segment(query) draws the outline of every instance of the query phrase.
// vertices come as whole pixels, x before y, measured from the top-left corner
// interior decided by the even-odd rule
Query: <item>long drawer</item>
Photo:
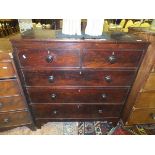
[[[155,123],[155,109],[137,109],[133,111],[132,111],[130,115],[130,117],[128,121],[127,125],[138,124],[144,124]]]
[[[32,103],[117,103],[124,103],[125,100],[128,93],[128,89],[122,88],[108,88],[103,89],[99,88],[98,89],[94,88],[57,88],[59,89],[40,87],[30,87],[32,88],[27,88],[28,92],[29,95]]]
[[[18,94],[20,94],[20,92],[17,81],[15,80],[10,79],[8,80],[4,80],[0,81],[0,96],[10,96]]]
[[[2,97],[0,97],[0,112],[10,111],[15,110],[22,110],[26,108],[26,106],[23,100],[22,96],[21,96],[15,95],[17,96]]]
[[[0,114],[0,128],[7,127],[16,126],[31,123],[28,112],[26,111],[19,111],[17,112],[1,113]]]
[[[9,62],[0,62],[0,78],[11,78],[16,76],[15,73],[13,66],[11,61]]]
[[[18,55],[19,57],[21,67],[80,67],[80,54],[79,50],[69,49],[50,49],[52,50],[44,49],[30,49],[28,50],[24,50],[20,51]]]
[[[135,75],[135,71],[103,71],[83,70],[61,70],[42,69],[38,70],[23,70],[24,75],[26,84],[28,86],[130,86],[132,83]]]
[[[111,68],[133,68],[138,67],[143,51],[125,50],[120,51],[110,50],[89,49],[85,49],[84,51],[83,49],[82,62],[82,66],[86,68],[104,68],[102,67]]]
[[[64,105],[60,104],[55,105],[49,104],[32,104],[32,109],[34,114],[36,118],[73,118],[95,118],[112,117],[119,117],[122,109],[122,105],[85,105],[73,104],[75,105],[63,104]]]

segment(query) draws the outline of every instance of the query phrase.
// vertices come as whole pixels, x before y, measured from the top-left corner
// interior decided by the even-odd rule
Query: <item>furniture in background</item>
[[[145,27],[149,28],[151,26],[152,20],[145,20],[139,19],[140,20],[136,19],[138,20],[131,19],[133,20],[129,19],[121,19],[117,20],[119,19],[111,20],[107,19],[105,20],[104,29],[103,27],[104,32],[128,32],[128,29],[131,27]],[[118,21],[120,22],[117,22]]]
[[[123,120],[125,124],[125,125],[142,124],[150,124],[155,123],[155,49],[155,32],[147,28],[130,28],[128,33],[134,34],[150,42],[151,42],[145,57],[138,74],[132,89],[123,113]]]
[[[34,29],[37,28],[36,25],[39,24],[41,25],[41,29],[48,29],[57,30],[62,29],[62,19],[32,19],[33,25],[34,25]]]
[[[3,37],[8,36],[12,34],[20,32],[19,31],[18,20],[14,19],[9,19],[11,20],[7,19],[0,19],[0,38]]]
[[[0,52],[0,131],[8,130],[9,129],[19,126],[26,126],[26,125],[32,128],[33,127],[32,124],[30,113],[28,111],[27,105],[25,99],[22,89],[20,85],[20,82],[16,73],[16,70],[14,66],[11,53],[4,53]]]
[[[17,39],[11,40],[13,48],[14,59],[19,75],[26,98],[37,127],[41,127],[45,123],[51,121],[76,121],[105,120],[115,124],[119,121],[121,114],[123,108],[143,58],[148,46],[148,43],[144,41],[140,41],[135,38],[125,34],[113,34],[104,39],[80,39],[66,39],[61,38],[57,39],[50,39],[49,36],[46,37],[43,31],[34,31],[22,37],[26,39]],[[39,32],[39,38],[35,37]],[[43,37],[41,39],[41,33]]]

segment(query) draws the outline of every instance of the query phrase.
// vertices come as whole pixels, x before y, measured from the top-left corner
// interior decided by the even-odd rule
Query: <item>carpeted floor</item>
[[[0,135],[155,135],[155,125],[137,125],[130,127],[125,127],[120,123],[118,123],[118,125],[114,127],[111,123],[104,121],[105,122],[99,121],[93,121],[91,122],[50,122],[42,126],[41,129],[37,129],[36,131],[32,131],[27,127],[18,127],[4,132],[0,132]]]
[[[0,132],[0,135],[76,135],[78,132],[78,127],[77,129],[78,125],[77,126],[78,122],[50,122],[46,124],[41,127],[41,129],[37,129],[36,131],[32,131],[27,127],[23,126],[25,127],[18,127],[4,132]]]

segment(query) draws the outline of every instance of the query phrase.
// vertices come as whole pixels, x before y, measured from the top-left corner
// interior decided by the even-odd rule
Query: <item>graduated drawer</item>
[[[32,107],[33,112],[36,118],[95,118],[112,117],[119,117],[122,109],[122,105],[77,105],[79,104],[72,105],[66,104],[64,105],[60,104],[56,105],[46,104],[33,104]]]
[[[15,110],[19,110],[27,108],[26,107],[26,106],[22,97],[23,96],[20,96],[16,95],[18,96],[14,96],[4,97],[0,98],[0,112],[10,111]]]
[[[135,71],[105,71],[77,70],[48,70],[50,69],[43,70],[39,69],[41,70],[23,70],[24,75],[26,84],[28,86],[130,86],[132,83],[135,75]]]
[[[12,79],[13,80],[1,80],[0,83],[0,97],[8,96],[12,96],[20,93],[20,92],[17,81]]]
[[[133,124],[144,124],[155,123],[155,109],[137,109],[133,111],[132,111],[130,115],[130,117],[127,123],[127,124],[131,125],[130,124],[132,125]]]
[[[150,74],[144,86],[144,89],[147,90],[155,90],[155,73],[150,73]]]
[[[22,67],[79,67],[80,65],[80,54],[79,50],[69,49],[54,49],[50,50],[42,49],[30,49],[28,50],[21,50],[18,54],[21,66]]]
[[[38,87],[34,88],[30,87],[32,88],[27,88],[28,92],[29,95],[32,103],[55,103],[53,104],[60,103],[117,103],[115,104],[119,103],[119,104],[124,102],[128,93],[128,89],[115,88],[111,89],[113,88],[105,89],[107,88],[102,89],[90,88],[58,88],[56,89],[52,88]]]
[[[20,111],[16,112],[2,113],[0,113],[0,128],[7,127],[22,125],[23,125],[27,124],[31,122],[29,116],[28,112],[26,111]]]
[[[86,68],[104,68],[102,67],[111,68],[133,68],[138,67],[143,51],[133,50],[121,50],[117,51],[113,50],[91,49],[87,49],[83,50],[82,62],[82,66]]]
[[[0,78],[11,78],[16,76],[13,66],[11,61],[9,62],[0,62]]]

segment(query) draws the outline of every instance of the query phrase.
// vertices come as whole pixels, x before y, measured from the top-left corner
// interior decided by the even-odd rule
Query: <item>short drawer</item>
[[[29,117],[29,115],[27,111],[21,111],[19,112],[14,112],[4,113],[0,113],[0,128],[7,127],[22,125],[26,124],[31,123],[31,121]]]
[[[64,105],[60,104],[56,105],[46,104],[32,104],[32,109],[34,114],[36,118],[73,118],[95,118],[112,117],[119,117],[122,109],[122,105],[83,105],[79,104],[71,105]]]
[[[144,89],[147,90],[155,90],[155,73],[150,73],[150,74],[145,84]]]
[[[120,51],[110,50],[98,50],[88,49],[83,51],[82,62],[82,66],[86,68],[104,68],[102,67],[111,68],[134,68],[138,66],[142,55],[143,51],[129,51],[124,50]]]
[[[0,62],[0,78],[11,78],[16,76],[15,73],[13,66],[11,61],[9,62]]]
[[[43,70],[39,69],[41,70],[23,70],[24,75],[27,87],[28,86],[130,86],[132,83],[135,75],[135,71],[103,71],[83,70],[51,70],[47,69]]]
[[[65,88],[61,89],[61,88],[56,89],[50,88],[41,88],[43,87],[37,88],[39,87],[35,88],[30,87],[32,88],[27,88],[30,99],[32,103],[55,103],[53,104],[60,103],[117,103],[122,103],[123,104],[125,100],[128,93],[128,89],[123,88],[125,89],[118,88],[120,89],[115,88],[111,89],[113,88],[106,89],[106,88],[101,89],[99,87],[98,89],[94,88],[71,88]]]
[[[22,97],[23,96],[11,96],[9,97],[4,97],[0,98],[0,112],[5,112],[15,110],[21,110],[26,108],[26,106]]]
[[[155,123],[155,109],[137,109],[133,111],[132,111],[129,119],[127,124],[129,125],[136,124],[144,124]]]
[[[134,106],[137,108],[155,108],[155,90],[153,91],[148,91],[139,93],[138,95]]]
[[[21,50],[18,54],[21,66],[22,67],[80,67],[80,52],[79,50],[69,49],[67,50],[63,49],[57,50],[59,49],[54,49],[50,50],[42,49],[38,50],[30,49],[28,50]]]
[[[1,97],[8,96],[12,96],[20,93],[20,92],[17,81],[15,80],[4,80],[0,81],[0,95]]]

